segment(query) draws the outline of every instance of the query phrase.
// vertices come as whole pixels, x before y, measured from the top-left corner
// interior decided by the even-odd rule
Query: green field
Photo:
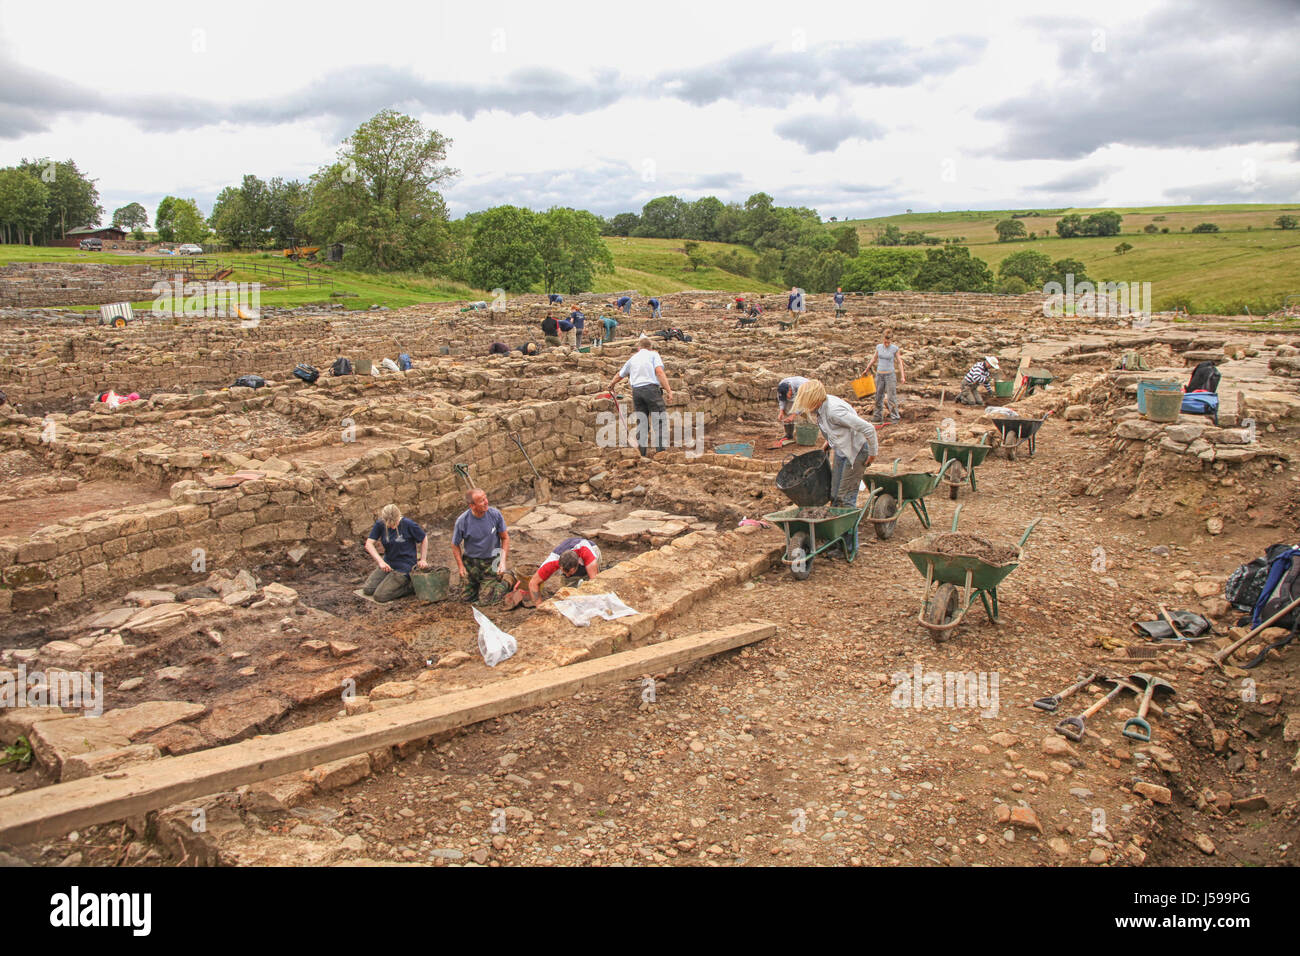
[[[1085,217],[1101,209],[1040,210],[1040,215],[1021,218],[1029,232],[1050,232],[1050,238],[998,243],[994,225],[1019,210],[913,213],[868,220],[852,220],[865,246],[888,224],[945,238],[963,237],[973,254],[986,260],[994,271],[1005,256],[1028,248],[1046,254],[1053,260],[1075,257],[1084,263],[1090,278],[1100,281],[1151,282],[1154,309],[1161,310],[1181,301],[1191,302],[1192,311],[1218,314],[1263,313],[1279,310],[1283,296],[1300,292],[1300,230],[1280,230],[1271,224],[1283,211],[1300,216],[1300,204],[1241,204],[1126,208],[1115,208],[1124,217],[1120,236],[1061,239],[1055,236],[1055,224],[1062,215],[1077,213]],[[1201,222],[1214,222],[1221,232],[1195,235],[1189,230]],[[1171,232],[1150,235],[1142,231],[1149,222]],[[1121,242],[1129,242],[1134,248],[1120,257],[1113,250]]]
[[[395,308],[427,302],[490,299],[491,293],[452,281],[413,274],[356,272],[328,264],[297,266],[283,258],[254,253],[227,253],[209,257],[236,268],[226,281],[274,284],[274,280],[252,268],[258,266],[301,271],[333,281],[333,292],[350,294],[331,298],[329,287],[301,286],[261,291],[261,304],[266,307],[289,307],[341,301],[350,309],[368,308],[375,304]],[[593,291],[601,294],[631,289],[648,296],[695,289],[730,291],[776,291],[780,288],[709,266],[692,271],[684,254],[682,240],[606,238],[615,260],[615,273],[598,274]],[[110,252],[93,253],[62,247],[37,247],[0,244],[0,264],[32,261],[107,262],[160,261],[160,257]],[[753,262],[757,256],[744,247],[708,242],[700,244],[710,256],[734,249]],[[150,307],[153,301],[133,303],[136,308]],[[173,257],[179,266],[192,257]],[[248,263],[250,268],[240,269],[240,263]]]

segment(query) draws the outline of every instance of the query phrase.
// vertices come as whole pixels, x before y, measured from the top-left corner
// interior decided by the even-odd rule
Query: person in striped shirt
[[[964,377],[962,390],[957,399],[963,404],[983,406],[985,402],[980,390],[991,395],[993,390],[991,372],[999,370],[999,364],[995,356],[986,356],[974,364]]]
[[[572,537],[561,542],[543,562],[527,584],[533,602],[540,600],[541,585],[558,570],[567,578],[578,578],[582,580],[592,580],[597,577],[601,556],[599,548],[592,542],[584,538]]]

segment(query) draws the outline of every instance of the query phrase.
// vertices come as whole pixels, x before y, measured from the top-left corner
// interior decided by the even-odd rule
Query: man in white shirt
[[[672,401],[672,391],[659,353],[651,348],[651,338],[642,332],[638,340],[638,350],[624,365],[611,382],[609,390],[613,392],[621,380],[627,379],[632,388],[634,410],[637,418],[638,445],[642,456],[648,456],[649,430],[655,431],[657,451],[665,450],[667,429],[665,404]]]

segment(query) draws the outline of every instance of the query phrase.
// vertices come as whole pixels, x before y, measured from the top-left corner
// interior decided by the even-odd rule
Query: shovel
[[[1063,700],[1071,696],[1079,690],[1098,680],[1105,680],[1104,675],[1094,672],[1071,686],[1051,696],[1038,699],[1033,702],[1033,707],[1050,712],[1055,712]]]
[[[1170,694],[1176,693],[1175,687],[1167,681],[1157,676],[1146,673],[1133,673],[1132,677],[1136,680],[1145,680],[1146,686],[1136,716],[1126,721],[1122,730],[1123,735],[1144,743],[1152,740],[1151,727],[1145,718],[1151,706],[1152,699],[1157,691],[1165,691]]]
[[[512,433],[508,436],[519,447],[534,474],[533,488],[535,498],[538,504],[547,504],[551,499],[549,480],[540,475],[527,452],[525,447],[518,435]]]
[[[1116,685],[1114,689],[1094,703],[1079,715],[1065,718],[1056,725],[1055,732],[1075,742],[1082,740],[1085,730],[1085,723],[1087,718],[1092,716],[1117,697],[1125,690],[1129,690],[1135,694],[1141,694],[1142,690],[1125,678],[1105,678]]]

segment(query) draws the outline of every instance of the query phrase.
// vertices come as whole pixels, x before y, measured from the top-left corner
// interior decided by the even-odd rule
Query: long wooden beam
[[[86,826],[111,822],[351,756],[429,736],[572,695],[586,689],[660,670],[760,641],[776,633],[776,624],[755,620],[498,683],[189,754],[129,766],[113,773],[57,784],[0,799],[0,841],[16,845],[55,836]]]

